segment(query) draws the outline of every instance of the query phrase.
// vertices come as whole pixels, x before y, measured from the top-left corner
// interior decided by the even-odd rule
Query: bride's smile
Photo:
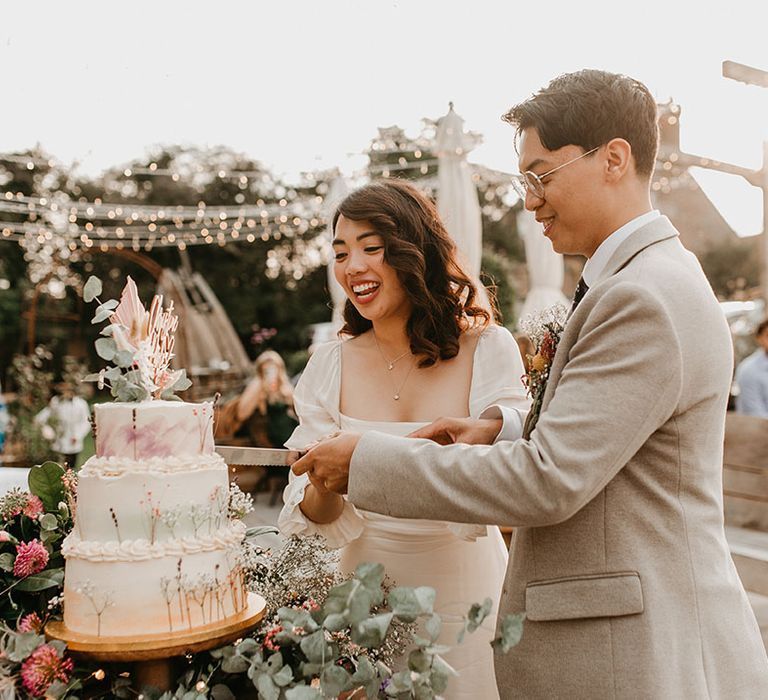
[[[385,259],[386,248],[384,239],[371,222],[363,220],[353,220],[341,215],[336,226],[333,247],[335,261],[334,270],[335,277],[352,303],[363,317],[373,322],[379,322],[385,319],[395,317],[407,318],[410,312],[411,305],[395,270]]]

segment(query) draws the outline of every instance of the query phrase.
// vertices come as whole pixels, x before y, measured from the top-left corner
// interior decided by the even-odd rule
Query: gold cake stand
[[[103,637],[86,635],[71,631],[59,620],[50,622],[44,627],[47,638],[64,641],[72,654],[96,661],[111,662],[134,662],[133,680],[137,691],[146,686],[153,686],[163,691],[172,689],[174,678],[172,659],[226,645],[242,637],[263,619],[266,608],[265,599],[254,593],[248,593],[247,606],[238,614],[220,622],[198,627],[193,630],[140,636]]]

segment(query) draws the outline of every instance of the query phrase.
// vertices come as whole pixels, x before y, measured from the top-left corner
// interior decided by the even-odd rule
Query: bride
[[[517,344],[508,331],[492,322],[491,313],[477,303],[477,289],[456,262],[456,249],[430,200],[404,181],[390,180],[370,184],[350,194],[339,206],[333,219],[335,275],[347,295],[341,339],[319,347],[311,358],[295,391],[295,408],[301,422],[285,446],[301,449],[339,429],[361,433],[370,429],[404,436],[441,416],[477,417],[491,404],[528,408],[521,379],[524,370]],[[461,674],[450,685],[448,698],[497,698],[491,646],[492,621],[456,646],[461,619],[471,604],[491,596],[496,610],[508,555],[498,528],[431,521],[398,519],[360,510],[307,475],[291,476],[278,523],[284,534],[323,534],[331,547],[340,548],[340,568],[349,573],[361,562],[380,562],[397,585],[433,587],[437,593],[435,609],[443,619],[441,641],[454,647],[444,658]]]

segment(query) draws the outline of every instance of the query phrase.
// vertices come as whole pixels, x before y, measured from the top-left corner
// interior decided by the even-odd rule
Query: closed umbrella
[[[344,179],[338,172],[331,182],[323,203],[323,215],[327,223],[327,230],[326,235],[329,242],[333,240],[333,234],[332,223],[336,208],[348,193],[348,188]],[[334,262],[332,256],[327,268],[328,287],[333,305],[332,323],[334,333],[343,326],[343,311],[346,300],[346,294],[336,279],[334,273]]]
[[[520,313],[520,318],[540,312],[558,303],[568,305],[568,300],[562,292],[564,276],[564,264],[563,257],[554,251],[549,240],[544,236],[541,225],[537,223],[531,211],[523,210],[517,214],[518,232],[524,242],[529,279],[529,290]]]
[[[482,221],[476,186],[472,178],[472,171],[465,156],[478,142],[478,136],[464,132],[464,120],[453,110],[453,103],[450,104],[448,113],[437,122],[436,147],[438,159],[438,190],[437,201],[438,211],[447,229],[457,246],[465,270],[476,279],[479,277],[482,253]]]

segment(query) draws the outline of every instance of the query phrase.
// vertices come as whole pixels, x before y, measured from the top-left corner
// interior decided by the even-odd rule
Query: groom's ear
[[[607,182],[616,183],[623,179],[628,172],[634,173],[634,167],[631,144],[623,138],[614,138],[605,145],[605,174]]]

